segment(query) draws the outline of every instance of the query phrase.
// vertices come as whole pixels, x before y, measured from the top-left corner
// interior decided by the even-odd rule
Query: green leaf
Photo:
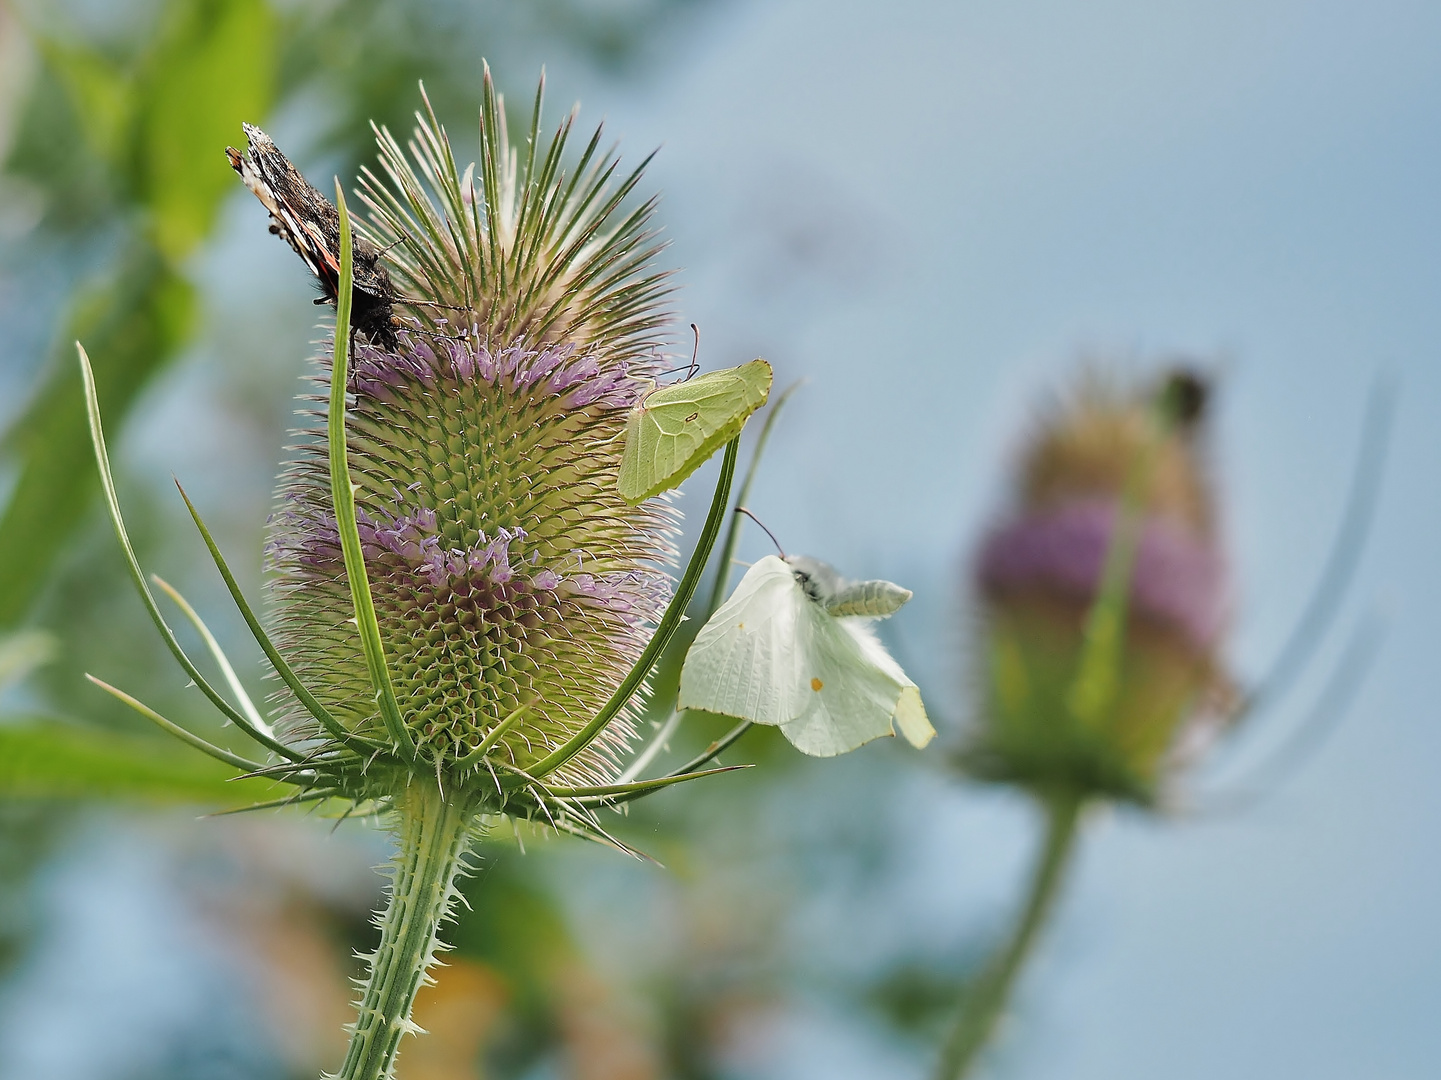
[[[90,152],[115,170],[128,154],[136,105],[135,83],[132,77],[117,64],[92,49],[75,47],[67,43],[48,41],[42,43],[42,51],[51,68],[70,97],[78,123]]]
[[[50,722],[0,725],[0,798],[122,800],[152,803],[188,803],[229,806],[274,798],[282,788],[270,781],[249,778],[237,779],[235,770],[208,758],[182,750],[160,740]]]
[[[222,148],[234,139],[243,121],[257,121],[270,109],[276,76],[277,30],[275,17],[264,0],[171,0],[157,48],[147,57],[141,76],[137,114],[138,192],[150,211],[157,245],[172,261],[187,255],[209,233],[219,204],[236,186]]]
[[[110,270],[79,295],[58,341],[84,340],[105,360],[99,386],[113,418],[122,419],[147,380],[174,358],[193,329],[194,291],[177,270],[176,261],[191,252],[212,228],[218,207],[234,182],[222,150],[244,119],[260,117],[272,101],[278,47],[274,16],[263,0],[170,0],[157,44],[129,71],[92,51],[53,41],[42,43],[50,74],[66,89],[85,142],[119,197],[145,211],[146,231],[133,234]],[[5,440],[4,449],[18,467],[19,479],[0,520],[0,628],[17,624],[46,580],[53,562],[80,521],[94,490],[79,381],[72,365],[59,361]]]

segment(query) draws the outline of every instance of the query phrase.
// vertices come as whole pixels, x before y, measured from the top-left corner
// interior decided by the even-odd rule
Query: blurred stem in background
[[[951,1080],[965,1076],[989,1041],[1009,1002],[1013,987],[1059,897],[1075,847],[1086,800],[1072,792],[1058,792],[1041,801],[1045,820],[1042,846],[1036,858],[1018,918],[1003,946],[964,992],[959,1013],[944,1044],[935,1076],[939,1080]]]
[[[1197,373],[1180,368],[1149,388],[1113,384],[1094,372],[1043,421],[1023,457],[1015,509],[982,542],[974,570],[983,613],[981,713],[956,761],[972,777],[1016,786],[1037,802],[1046,818],[1043,842],[1014,929],[965,992],[935,1073],[937,1080],[956,1080],[971,1073],[996,1030],[1021,971],[1054,910],[1087,806],[1104,801],[1153,812],[1163,809],[1184,769],[1224,731],[1252,714],[1259,694],[1239,695],[1220,655],[1231,604],[1229,574],[1216,527],[1216,500],[1202,454],[1210,387]],[[1264,690],[1309,664],[1328,631],[1358,562],[1375,507],[1390,425],[1390,396],[1379,386],[1372,399],[1348,504],[1319,585]],[[1364,673],[1354,641],[1301,731],[1334,721]]]
[[[1093,378],[1043,425],[1023,462],[1018,509],[983,543],[977,569],[986,622],[983,711],[959,762],[979,778],[1017,785],[1040,805],[1045,821],[1044,839],[1014,929],[964,993],[935,1073],[937,1080],[955,1080],[970,1073],[995,1031],[1019,975],[1056,905],[1087,804],[1105,799],[1152,807],[1169,775],[1182,730],[1203,716],[1208,702],[1225,681],[1217,655],[1228,589],[1215,530],[1213,501],[1196,448],[1207,389],[1194,374],[1176,371],[1155,388],[1119,392]]]

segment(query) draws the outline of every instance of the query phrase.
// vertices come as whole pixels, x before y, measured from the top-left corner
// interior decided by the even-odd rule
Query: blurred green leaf
[[[264,0],[169,0],[157,43],[128,66],[78,44],[46,41],[42,48],[51,73],[68,94],[77,126],[120,197],[131,200],[149,237],[133,234],[100,282],[81,292],[55,348],[68,360],[74,340],[82,340],[95,357],[97,381],[112,425],[117,427],[146,381],[173,359],[192,332],[194,305],[192,286],[179,274],[178,264],[210,231],[220,204],[234,182],[222,151],[246,119],[261,119],[271,103],[276,75],[276,23]],[[25,614],[56,557],[83,516],[94,485],[78,376],[69,362],[52,365],[50,376],[5,440],[5,451],[19,459],[20,478],[0,521],[0,626],[15,625]],[[39,96],[48,90],[42,79],[30,110],[53,111]]]
[[[27,630],[0,637],[0,691],[21,680],[32,670],[54,659],[58,649],[58,643],[54,636],[44,631]]]
[[[19,480],[0,520],[0,626],[13,625],[23,617],[63,545],[84,514],[96,482],[80,378],[72,362],[54,368],[52,376],[6,439],[6,450],[20,459]],[[67,359],[74,340],[83,340],[96,359],[96,383],[112,423],[123,416],[150,375],[173,355],[190,330],[194,307],[193,288],[147,243],[135,241],[111,279],[82,296],[62,340]]]
[[[263,0],[172,0],[159,44],[145,65],[141,86],[137,145],[142,156],[138,164],[140,198],[151,212],[157,245],[171,260],[185,256],[208,234],[221,200],[233,190],[235,180],[222,149],[237,139],[242,121],[260,122],[271,106],[276,70],[276,21]]]
[[[90,49],[52,41],[43,42],[44,55],[51,68],[70,97],[76,119],[92,154],[113,166],[124,154],[131,133],[137,99],[133,78],[114,61]]]
[[[0,798],[122,800],[150,803],[195,803],[233,808],[276,798],[288,789],[259,778],[234,779],[235,771],[198,753],[185,751],[162,740],[47,722],[34,722],[0,726]]]

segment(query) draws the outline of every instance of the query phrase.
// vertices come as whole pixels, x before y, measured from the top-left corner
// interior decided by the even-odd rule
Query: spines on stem
[[[365,958],[369,970],[358,1005],[358,1018],[349,1028],[351,1039],[342,1069],[327,1080],[383,1080],[390,1078],[403,1036],[420,1031],[410,1018],[416,992],[429,980],[428,972],[437,961],[436,954],[446,947],[438,940],[439,931],[454,915],[459,898],[458,881],[467,868],[466,860],[474,821],[471,809],[463,801],[448,797],[432,784],[416,780],[397,798],[398,848],[390,869],[387,904],[376,920],[382,938],[376,950]]]

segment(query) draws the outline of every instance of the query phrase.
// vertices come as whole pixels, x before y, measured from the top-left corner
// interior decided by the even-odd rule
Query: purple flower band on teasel
[[[432,387],[443,381],[464,384],[480,382],[518,394],[563,398],[565,407],[580,408],[599,402],[607,408],[630,409],[651,384],[642,378],[649,370],[632,369],[624,364],[607,364],[595,355],[580,353],[575,345],[566,343],[533,350],[518,344],[493,352],[467,332],[456,337],[423,335],[400,331],[401,348],[392,353],[367,344],[356,344],[351,384],[358,396],[396,403],[398,393],[410,386]]]
[[[1022,589],[1055,589],[1084,602],[1090,602],[1097,588],[1117,517],[1117,504],[1110,500],[1085,500],[1022,516],[992,531],[983,543],[976,564],[976,576],[982,590],[991,597]],[[1131,597],[1137,611],[1177,629],[1198,647],[1211,648],[1223,629],[1229,609],[1228,574],[1218,547],[1171,521],[1152,516],[1143,523],[1133,571]]]
[[[601,574],[579,573],[564,575],[548,567],[523,574],[513,558],[512,545],[519,545],[528,537],[524,528],[499,528],[491,538],[481,532],[479,542],[466,548],[443,548],[436,513],[427,507],[399,516],[369,514],[363,509],[357,510],[357,526],[366,563],[372,572],[392,577],[397,570],[414,573],[437,590],[482,577],[494,585],[527,584],[532,591],[552,592],[613,613],[629,626],[655,622],[670,598],[669,579],[662,573],[632,572]],[[289,534],[299,539],[287,545],[290,558],[303,567],[332,573],[344,561],[334,517],[312,518],[302,524],[298,515],[291,515]],[[272,557],[282,554],[279,543],[272,544]],[[520,563],[534,565],[536,553]]]
[[[626,625],[633,626],[656,622],[670,599],[670,580],[661,573],[631,571],[596,575],[579,573],[557,580],[556,590],[609,611],[618,616]]]

